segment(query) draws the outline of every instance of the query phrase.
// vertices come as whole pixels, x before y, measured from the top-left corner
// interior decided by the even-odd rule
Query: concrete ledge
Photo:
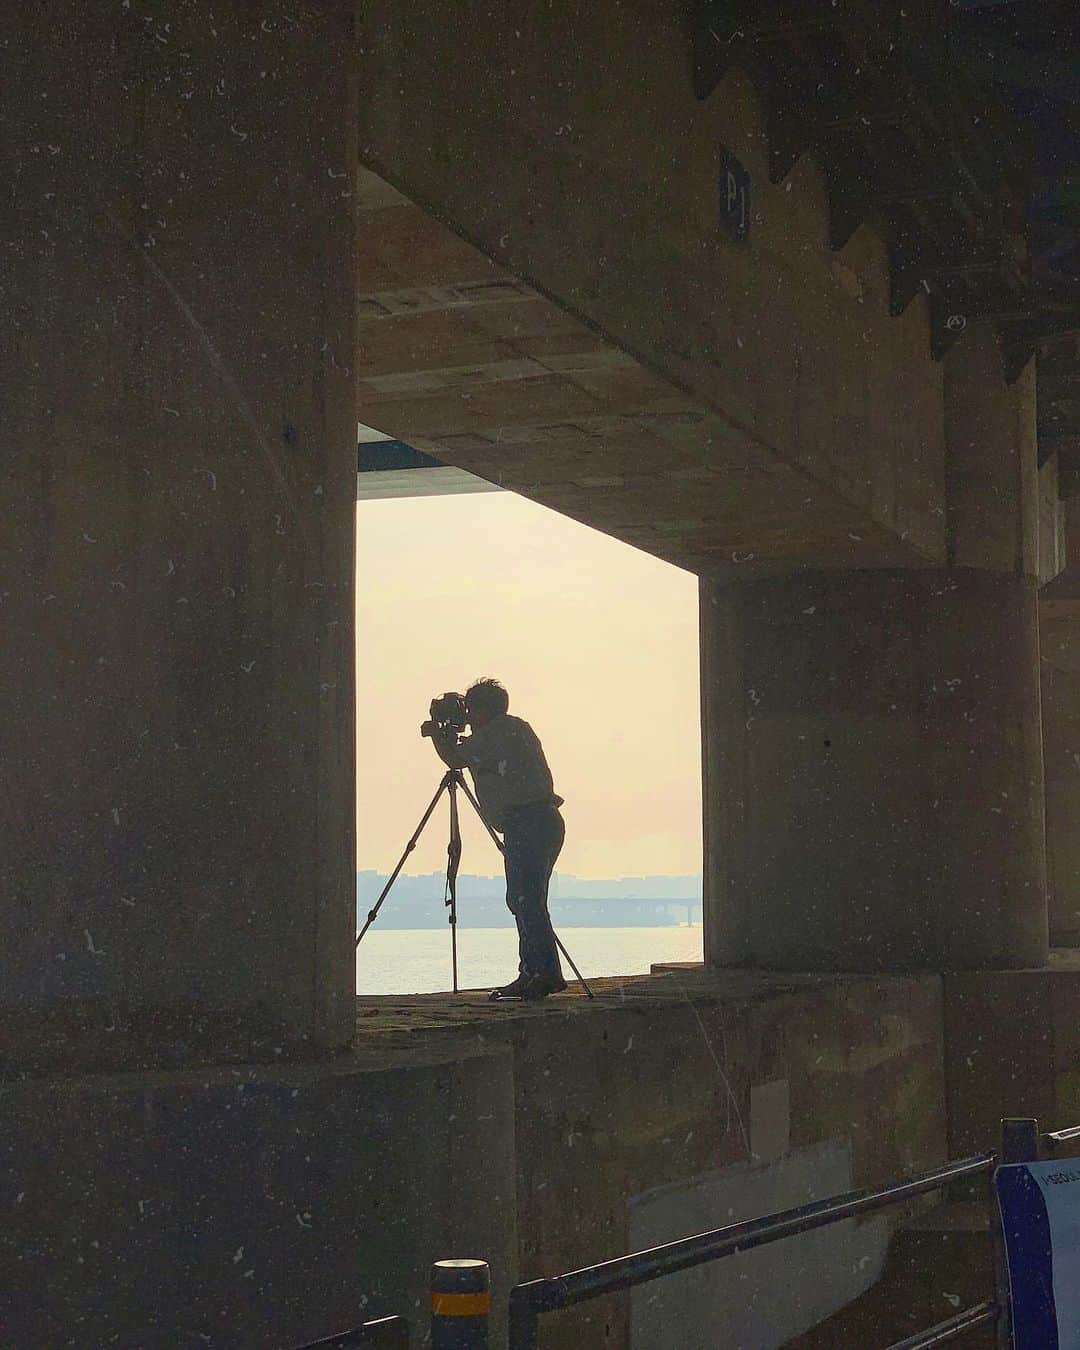
[[[575,980],[564,993],[534,1002],[490,1002],[488,988],[428,994],[358,996],[357,1001],[357,1049],[365,1045],[367,1036],[396,1032],[413,1032],[482,1027],[489,1032],[523,1023],[560,1021],[609,1013],[620,1009],[686,1005],[688,1000],[709,1005],[755,1003],[802,992],[843,989],[854,986],[909,985],[912,977],[817,972],[801,973],[705,968],[700,962],[657,965],[650,974],[592,979],[587,981],[595,997],[589,1000]]]

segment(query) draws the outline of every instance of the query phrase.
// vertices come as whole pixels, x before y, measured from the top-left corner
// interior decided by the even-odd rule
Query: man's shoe
[[[567,988],[565,980],[559,975],[554,973],[534,975],[526,979],[518,996],[526,1000],[538,1000],[546,997],[551,994],[562,992]]]
[[[533,977],[523,973],[506,986],[492,990],[489,996],[489,1001],[499,1001],[503,999],[520,999],[526,996],[524,992]]]

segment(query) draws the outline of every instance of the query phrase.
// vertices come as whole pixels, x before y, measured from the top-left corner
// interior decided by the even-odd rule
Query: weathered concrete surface
[[[806,1159],[827,1153],[857,1186],[932,1165],[945,1157],[939,979],[845,978],[686,973],[600,982],[595,1003],[573,992],[524,1009],[493,1006],[481,994],[360,1000],[356,1053],[332,1064],[11,1081],[2,1093],[0,1277],[8,1339],[17,1346],[116,1345],[122,1350],[162,1350],[190,1342],[234,1350],[264,1350],[340,1330],[366,1313],[402,1312],[412,1319],[415,1345],[424,1344],[428,1264],[436,1255],[480,1255],[492,1261],[500,1311],[514,1278],[552,1273],[625,1251],[645,1216],[679,1230],[706,1214],[715,1225],[755,1207],[764,1193],[793,1194],[824,1183],[799,1173]],[[865,1287],[880,1264],[883,1233],[871,1228],[836,1234],[817,1251],[818,1290],[805,1306],[795,1286],[777,1292],[784,1318],[764,1322],[759,1347],[780,1343],[769,1330],[838,1306],[851,1293],[853,1261]],[[628,1298],[615,1298],[559,1315],[545,1323],[545,1348],[638,1345]],[[679,1300],[687,1335],[700,1336],[707,1304],[666,1282],[650,1292]],[[718,1180],[727,1187],[723,1213],[708,1207]],[[751,1260],[741,1271],[753,1281],[764,1267]],[[651,1201],[660,1189],[668,1195],[663,1213]]]
[[[991,327],[975,324],[945,357],[944,407],[946,455],[945,503],[948,563],[1040,578],[1040,512],[1043,486],[1038,469],[1036,425],[1036,366],[1030,361],[1015,381],[1005,382],[999,343]]]
[[[763,113],[747,78],[733,72],[705,103],[694,98],[682,7],[667,0],[621,8],[560,1],[529,17],[484,3],[378,3],[363,5],[359,31],[361,160],[409,198],[374,202],[363,227],[365,268],[389,283],[390,312],[371,294],[370,357],[384,390],[368,387],[371,422],[392,433],[443,442],[439,455],[597,525],[665,556],[743,557],[875,565],[944,558],[943,368],[929,357],[927,312],[921,295],[900,318],[889,317],[885,245],[863,227],[838,254],[829,248],[825,194],[818,169],[803,159],[782,184],[770,184]],[[632,418],[658,397],[651,371],[711,416],[679,427],[676,448],[712,466],[698,483],[667,479],[637,435],[593,437],[583,423],[621,401]],[[521,278],[593,330],[595,361],[551,372],[544,359],[586,352],[574,331],[537,328],[529,305],[463,309],[452,290],[485,279]],[[723,148],[739,156],[753,178],[749,240],[735,245],[719,228],[718,171]],[[468,238],[496,272],[465,248],[423,221],[425,212]],[[603,456],[608,484],[588,484],[590,454]],[[498,363],[506,367],[497,385],[480,374]]]
[[[1074,497],[1062,504],[1059,551],[1061,567],[1042,587],[1039,600],[1042,714],[1045,776],[1050,932],[1051,946],[1080,947],[1080,782],[1080,498]]]
[[[480,1251],[491,1261],[502,1307],[515,1270],[513,1078],[509,1053],[476,1054],[457,1044],[450,1050],[347,1057],[335,1064],[10,1082],[3,1090],[0,1148],[0,1286],[4,1290],[0,1338],[13,1348],[115,1346],[125,1350],[164,1350],[203,1345],[230,1350],[280,1350],[346,1329],[370,1315],[408,1314],[419,1332],[427,1320],[429,1263],[449,1252]]]
[[[1045,587],[1063,572],[1067,564],[1067,543],[1068,501],[1059,497],[1060,486],[1058,456],[1056,452],[1049,456],[1039,469],[1039,556],[1038,575],[1041,588]],[[1074,502],[1073,512],[1075,529],[1075,516],[1080,504]],[[1074,552],[1080,544],[1079,538],[1074,545]]]
[[[944,968],[1041,964],[1047,948],[1035,589],[1033,578],[956,567],[947,571],[816,573],[730,585],[703,583],[702,618],[706,828],[706,956],[714,963],[794,969]]]
[[[1050,944],[1055,947],[1080,947],[1080,598],[1060,598],[1053,589],[1040,595],[1041,686],[1046,815]]]
[[[974,325],[946,358],[946,569],[805,572],[734,583],[728,570],[703,578],[701,614],[707,960],[792,969],[885,969],[1039,965],[1046,957],[1048,936],[1037,610],[1040,482],[1036,459],[1033,366],[1007,385],[993,333]]]
[[[1046,968],[1008,972],[966,972],[945,976],[945,1039],[950,1151],[954,1157],[981,1147],[996,1134],[1001,1116],[1037,1117],[1044,1131],[1070,1127],[1080,1122],[1080,951],[1052,951]]]
[[[6,141],[2,360],[3,424],[0,602],[4,621],[0,881],[8,939],[0,952],[0,1050],[8,1060],[71,1071],[128,1062],[179,1063],[341,1045],[351,1034],[350,934],[353,913],[352,624],[355,434],[352,379],[354,106],[349,5],[233,7],[46,3],[6,14],[5,102],[19,133]]]
[[[853,1186],[882,1182],[944,1159],[940,983],[935,977],[871,979],[691,971],[600,983],[595,1004],[569,992],[537,1007],[490,1009],[473,996],[359,1000],[363,1042],[406,1045],[411,1034],[454,1036],[464,1021],[472,1044],[512,1046],[516,1097],[517,1214],[521,1278],[548,1275],[623,1253],[645,1234],[660,1241],[755,1214],[770,1195],[799,1203],[818,1194],[799,1168],[809,1157],[835,1157]],[[769,1255],[757,1252],[703,1285],[692,1278],[660,1281],[646,1291],[655,1302],[635,1320],[630,1297],[612,1296],[544,1319],[544,1348],[657,1346],[644,1336],[665,1310],[677,1320],[681,1347],[715,1346],[711,1285],[735,1279],[742,1299],[771,1271]],[[866,1288],[880,1271],[884,1234],[872,1225],[853,1234],[840,1227],[815,1252],[816,1289],[808,1296],[797,1282],[769,1289],[776,1310],[762,1314],[753,1350],[766,1350],[852,1296],[852,1262],[859,1268],[854,1288]]]
[[[786,1350],[834,1350],[838,1347],[883,1346],[920,1333],[963,1309],[983,1303],[992,1295],[994,1281],[988,1188],[984,1199],[940,1204],[905,1221],[894,1231],[882,1278],[861,1297],[789,1344]],[[967,1333],[953,1343],[962,1350],[992,1350],[996,1343],[994,1327]]]
[[[631,1345],[644,1350],[666,1345],[706,1350],[719,1346],[788,1346],[794,1338],[864,1296],[882,1276],[895,1215],[875,1214],[859,1222],[849,1220],[671,1277],[661,1288],[645,1284],[631,1294],[630,1305]],[[821,1196],[845,1194],[853,1189],[850,1148],[845,1144],[829,1141],[787,1150],[777,1156],[695,1177],[692,1181],[661,1186],[634,1197],[629,1246],[634,1251],[671,1239],[673,1234],[705,1232],[717,1225],[717,1215],[738,1219],[781,1212]],[[787,1087],[786,1079],[761,1088]]]

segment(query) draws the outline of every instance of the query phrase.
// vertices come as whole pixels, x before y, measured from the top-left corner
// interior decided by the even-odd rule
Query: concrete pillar
[[[949,449],[947,533],[951,565],[943,568],[801,573],[741,582],[715,575],[702,583],[703,731],[705,743],[706,955],[711,963],[794,969],[903,969],[1042,965],[1047,953],[1047,927],[1036,603],[1037,505],[1032,372],[1005,386],[992,341],[977,333],[953,350],[946,368],[944,416]]]
[[[0,951],[0,1055],[31,1067],[76,1069],[286,1054],[347,1042],[353,1007],[352,553],[355,485],[355,417],[349,371],[352,355],[354,114],[348,79],[350,6],[175,8],[154,18],[143,6],[44,3],[9,14],[7,103],[20,128],[5,213],[4,417],[0,680],[6,701],[0,743],[0,895],[6,939]]]
[[[1080,947],[1080,498],[1072,497],[1063,504],[1063,569],[1040,590],[1041,681],[1045,776],[1050,945],[1056,947]]]
[[[1080,598],[1041,601],[1042,684],[1045,773],[1050,946],[1080,947]]]

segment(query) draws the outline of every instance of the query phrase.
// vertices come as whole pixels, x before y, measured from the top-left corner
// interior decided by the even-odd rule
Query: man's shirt
[[[472,773],[477,797],[485,815],[495,829],[505,829],[505,814],[508,808],[536,804],[562,805],[562,800],[554,793],[552,776],[539,739],[526,721],[504,713],[478,729],[459,743],[459,754]]]

